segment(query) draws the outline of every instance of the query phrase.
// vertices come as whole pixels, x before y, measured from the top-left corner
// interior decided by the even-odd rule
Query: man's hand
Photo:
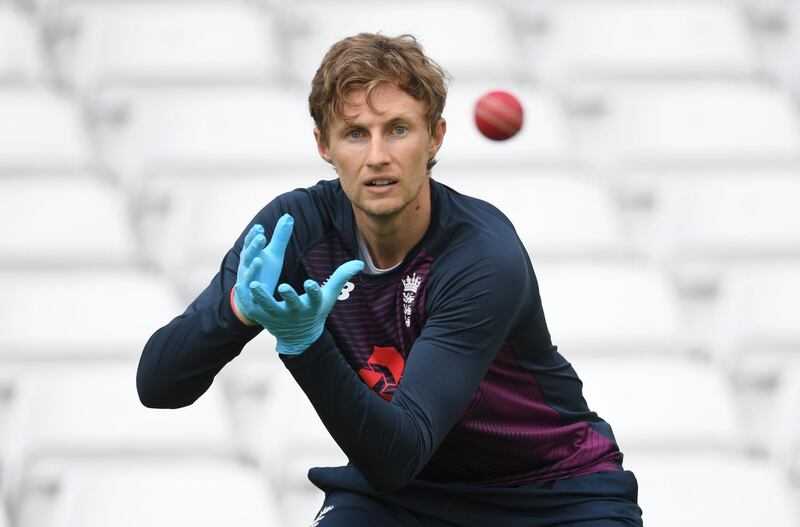
[[[324,327],[324,323],[346,282],[363,269],[364,263],[358,260],[353,260],[340,265],[323,287],[309,279],[304,282],[305,294],[299,296],[289,284],[281,284],[278,289],[284,301],[276,301],[267,285],[254,281],[249,284],[252,295],[260,311],[258,321],[277,338],[277,351],[282,354],[299,355],[320,337]]]
[[[272,295],[279,279],[283,264],[285,253],[293,228],[293,218],[288,214],[284,214],[277,223],[269,245],[265,246],[266,242],[263,226],[257,224],[252,227],[245,238],[242,251],[240,257],[236,283],[233,294],[233,305],[234,311],[243,323],[256,326],[263,313],[253,299],[249,284],[254,281],[258,281]]]

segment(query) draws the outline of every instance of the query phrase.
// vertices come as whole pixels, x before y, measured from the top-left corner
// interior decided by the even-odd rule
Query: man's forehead
[[[426,114],[424,104],[396,86],[392,85],[386,87],[382,85],[374,88],[370,95],[371,109],[367,102],[365,89],[355,90],[347,94],[342,102],[342,117],[341,121],[345,124],[351,124],[365,118],[373,118],[376,112],[382,119],[390,120],[397,119],[426,119]]]

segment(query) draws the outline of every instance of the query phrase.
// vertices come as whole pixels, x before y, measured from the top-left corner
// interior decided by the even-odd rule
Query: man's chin
[[[362,212],[369,216],[376,217],[389,217],[395,215],[401,211],[403,207],[396,203],[368,203],[357,206]]]

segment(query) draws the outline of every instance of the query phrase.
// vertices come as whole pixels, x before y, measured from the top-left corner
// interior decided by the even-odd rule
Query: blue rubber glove
[[[245,237],[238,267],[236,283],[233,294],[235,305],[241,315],[255,325],[263,315],[263,311],[254,301],[249,285],[252,281],[258,281],[271,296],[273,294],[282,270],[286,248],[290,239],[293,227],[293,217],[286,213],[278,220],[269,245],[265,246],[266,242],[263,225],[255,224]]]
[[[276,337],[278,353],[289,355],[299,355],[319,338],[324,328],[325,321],[347,281],[364,268],[364,262],[357,260],[353,260],[340,265],[323,286],[310,279],[304,282],[305,295],[299,296],[289,284],[282,284],[277,288],[284,300],[279,302],[269,292],[269,287],[254,280],[250,285],[254,300],[263,311],[263,316],[259,321],[266,329]]]

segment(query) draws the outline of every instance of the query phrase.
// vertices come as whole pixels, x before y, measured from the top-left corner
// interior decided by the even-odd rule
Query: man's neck
[[[354,207],[354,214],[358,228],[364,238],[375,266],[386,269],[400,263],[416,244],[422,239],[430,223],[431,211],[431,200],[429,191],[423,191],[419,199],[411,203],[403,210],[394,215],[388,216],[374,216]]]

